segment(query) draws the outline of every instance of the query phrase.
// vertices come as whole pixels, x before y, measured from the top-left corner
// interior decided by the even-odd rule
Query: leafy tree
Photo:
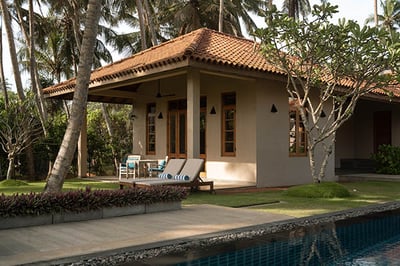
[[[341,20],[338,25],[333,24],[328,21],[337,10],[337,6],[326,4],[313,6],[312,20],[297,21],[284,14],[277,12],[275,7],[268,15],[266,21],[268,28],[258,30],[256,34],[261,40],[261,50],[267,61],[274,65],[287,76],[287,83],[286,87],[289,98],[294,99],[307,135],[308,154],[311,172],[314,182],[320,182],[324,177],[328,159],[333,150],[336,132],[351,116],[360,97],[376,90],[392,92],[390,86],[399,76],[398,72],[400,59],[399,38],[397,34],[395,39],[389,38],[389,33],[383,29],[373,28],[367,26],[361,27],[356,22]],[[316,162],[316,151],[320,146],[323,156],[322,162]],[[320,114],[324,112],[326,116]]]
[[[8,108],[4,108],[4,101],[1,103],[2,107],[0,113],[0,144],[3,150],[7,153],[8,163],[7,179],[13,178],[15,173],[14,169],[15,163],[15,158],[25,149],[35,142],[39,138],[41,131],[40,121],[32,97],[27,97],[23,102],[14,97],[9,100]]]
[[[132,141],[133,137],[132,130],[132,121],[127,118],[132,106],[124,105],[113,105],[109,104],[89,103],[88,108],[87,130],[88,136],[88,156],[91,161],[90,170],[93,171],[97,174],[104,174],[107,169],[106,166],[114,165],[116,170],[123,156],[130,153],[132,148]],[[107,112],[108,122],[104,118],[104,112]],[[112,130],[112,134],[108,132]]]

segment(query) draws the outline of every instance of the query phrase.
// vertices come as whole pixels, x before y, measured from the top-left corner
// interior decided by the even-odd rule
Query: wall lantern
[[[215,115],[216,113],[215,107],[213,106],[210,112],[211,115]]]
[[[277,113],[278,111],[275,105],[273,103],[270,111],[272,113]]]
[[[163,119],[163,115],[161,111],[158,116],[158,119]]]
[[[320,116],[321,118],[325,118],[326,116],[325,112],[322,110]]]

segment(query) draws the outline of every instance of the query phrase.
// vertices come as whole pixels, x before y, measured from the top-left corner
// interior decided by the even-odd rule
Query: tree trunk
[[[113,144],[114,142],[114,132],[111,121],[110,117],[107,111],[106,106],[103,102],[101,105],[101,106],[103,117],[105,121],[108,133],[112,142]],[[119,163],[117,157],[116,150],[115,152],[114,144],[111,145],[111,146],[115,169],[118,169]]]
[[[294,18],[296,18],[295,0],[289,0],[288,12],[288,16]]]
[[[2,26],[0,26],[0,81],[1,91],[3,91],[5,104],[5,108],[7,108],[9,103],[8,99],[8,95],[6,83],[3,66],[3,49],[2,30]],[[2,24],[1,22],[0,20],[0,24]]]
[[[8,168],[7,173],[6,179],[9,180],[10,180],[15,177],[15,167],[14,162],[15,164],[15,158],[13,156],[9,156],[8,160],[9,160]]]
[[[81,41],[82,38],[80,28],[80,19],[79,6],[76,0],[70,0],[69,3],[73,10],[74,16],[72,20],[74,32],[75,41],[77,45],[78,51],[80,54],[81,44],[82,44]]]
[[[9,47],[9,52],[12,64],[15,83],[19,99],[22,101],[26,99],[23,88],[22,83],[19,67],[14,39],[11,22],[9,13],[8,12],[6,0],[0,0],[2,11],[3,9],[3,19],[6,29]],[[28,173],[29,178],[34,178],[35,176],[34,160],[33,155],[33,149],[30,144],[26,150],[27,163],[27,167]],[[22,19],[18,8],[17,7],[17,12],[21,21]],[[25,33],[24,29],[22,33]]]
[[[83,35],[78,72],[71,110],[71,116],[58,154],[51,173],[46,184],[45,191],[48,192],[56,192],[61,191],[64,181],[70,167],[77,144],[84,119],[85,112],[87,101],[88,90],[95,46],[102,3],[96,0],[89,0],[85,22],[85,30]]]
[[[224,11],[223,13],[224,7],[224,0],[220,0],[219,13],[219,32],[223,32],[223,17]]]
[[[25,100],[25,95],[23,89],[19,67],[18,63],[16,50],[13,33],[11,23],[10,15],[8,11],[8,7],[6,1],[7,0],[0,0],[1,10],[3,11],[2,13],[4,25],[5,26],[8,40],[9,47],[9,51],[12,64],[13,72],[15,80],[16,88],[18,95],[21,100]]]
[[[141,50],[145,50],[147,47],[146,32],[144,20],[144,12],[141,0],[136,0],[137,10],[139,19],[141,38],[141,46],[142,44]]]
[[[154,46],[158,45],[157,37],[155,27],[153,21],[154,20],[150,18],[155,16],[155,15],[151,13],[150,6],[148,0],[144,0],[145,10],[146,15],[148,23],[148,25],[151,37],[152,45]]]
[[[376,28],[378,25],[378,9],[377,0],[374,0],[374,21]]]
[[[30,71],[32,90],[35,95],[37,107],[38,109],[44,135],[47,136],[47,131],[46,127],[47,119],[47,112],[44,97],[42,91],[41,85],[39,79],[39,75],[37,69],[36,61],[35,56],[34,37],[35,31],[34,25],[35,25],[33,5],[33,0],[29,0],[29,42],[30,64]]]

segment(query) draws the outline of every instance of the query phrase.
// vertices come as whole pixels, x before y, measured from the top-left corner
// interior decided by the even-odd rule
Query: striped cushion
[[[189,180],[189,176],[185,175],[175,175],[174,178],[176,180],[181,180],[188,181]]]
[[[172,175],[168,173],[160,173],[158,176],[159,178],[164,179],[172,179]]]

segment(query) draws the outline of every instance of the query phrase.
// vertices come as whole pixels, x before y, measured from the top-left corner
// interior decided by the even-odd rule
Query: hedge
[[[0,197],[0,217],[14,217],[18,216],[51,214],[63,212],[84,212],[94,210],[98,210],[107,207],[118,207],[131,206],[141,204],[148,204],[158,202],[163,202],[180,201],[186,198],[187,194],[186,190],[180,187],[166,186],[157,186],[149,188],[134,188],[119,190],[91,190],[89,186],[86,189],[55,193],[41,193],[15,194],[11,196],[7,196],[3,194]]]

